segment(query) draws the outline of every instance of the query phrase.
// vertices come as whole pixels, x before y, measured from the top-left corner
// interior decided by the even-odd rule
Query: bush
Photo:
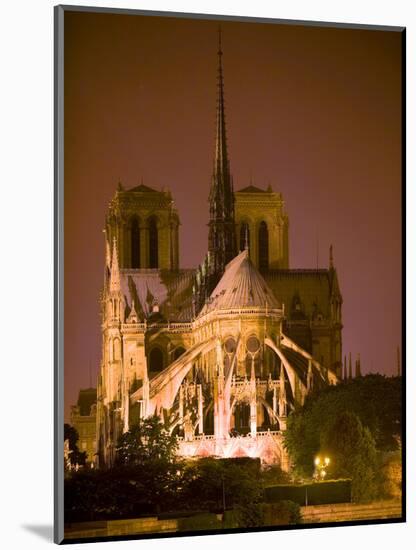
[[[351,480],[330,480],[326,481],[299,485],[278,485],[265,488],[265,501],[268,503],[276,503],[282,501],[291,501],[302,506],[307,504],[311,505],[343,503],[351,501]]]
[[[278,465],[271,465],[265,467],[261,472],[261,480],[264,487],[275,485],[282,484],[289,484],[291,481],[291,477],[288,473],[283,471]]]
[[[248,506],[252,503],[260,502],[262,498],[262,490],[260,478],[260,467],[258,461],[252,460],[203,458],[189,464],[185,470],[183,496],[182,500],[185,506],[191,509],[197,507],[217,512],[222,512],[224,507],[229,508],[239,505]]]
[[[301,518],[300,507],[298,503],[288,500],[284,500],[275,503],[263,505],[263,526],[270,526],[279,525],[298,524],[303,520]]]
[[[182,473],[178,465],[154,462],[147,465],[146,469],[133,465],[113,468],[105,470],[81,470],[67,478],[64,483],[65,522],[129,518],[155,514],[162,510],[169,510],[176,507],[181,495]]]
[[[200,514],[182,518],[178,519],[178,529],[181,531],[190,531],[207,530],[222,529],[222,522],[218,518],[216,514],[210,513],[203,513],[205,514]]]
[[[246,500],[245,502],[241,502],[235,506],[235,510],[236,516],[237,526],[241,528],[249,528],[263,526],[263,506],[259,501],[254,501]]]
[[[380,489],[380,497],[390,499],[400,499],[402,495],[402,463],[401,450],[393,453],[385,453],[381,458],[377,481],[378,481]]]

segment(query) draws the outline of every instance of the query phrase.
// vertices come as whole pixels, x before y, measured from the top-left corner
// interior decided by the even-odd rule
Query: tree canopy
[[[116,459],[117,465],[144,465],[160,463],[174,463],[177,459],[176,453],[177,449],[177,441],[176,436],[171,434],[157,416],[153,416],[145,419],[142,419],[127,432],[121,435],[118,442]]]
[[[352,478],[352,500],[359,501],[371,500],[377,495],[376,475],[377,465],[377,453],[374,440],[369,429],[364,427],[356,414],[349,412],[342,412],[334,417],[333,421],[321,435],[321,451],[331,457],[330,473],[333,478]]]
[[[285,443],[296,471],[301,475],[311,475],[314,467],[313,461],[315,456],[319,453],[327,435],[333,428],[335,420],[339,418],[343,413],[353,413],[359,420],[363,428],[368,428],[368,433],[365,437],[371,436],[378,451],[392,451],[397,449],[398,440],[401,436],[402,398],[401,378],[389,378],[379,375],[368,375],[335,386],[331,386],[317,393],[310,395],[303,406],[290,414],[285,435]],[[342,437],[338,432],[337,436]]]
[[[64,440],[68,439],[69,443],[69,448],[70,452],[69,457],[71,465],[85,465],[86,461],[87,455],[86,451],[80,451],[77,445],[79,435],[77,431],[74,427],[69,424],[65,423],[64,426]]]

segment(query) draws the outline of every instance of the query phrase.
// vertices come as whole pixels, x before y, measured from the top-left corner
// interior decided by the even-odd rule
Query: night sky
[[[401,341],[401,33],[357,30],[221,21],[227,130],[231,170],[237,190],[250,184],[282,192],[289,218],[290,268],[328,267],[329,244],[334,244],[334,258],[343,297],[343,353],[361,354],[362,373],[378,371],[390,375],[396,371],[396,348]],[[218,22],[188,19],[65,12],[65,215],[65,413],[76,402],[79,389],[95,383],[101,352],[99,296],[103,281],[104,257],[103,227],[106,210],[120,180],[126,188],[142,183],[157,189],[170,187],[181,218],[180,239],[180,267],[194,267],[203,259],[207,246],[208,198],[214,148]]]

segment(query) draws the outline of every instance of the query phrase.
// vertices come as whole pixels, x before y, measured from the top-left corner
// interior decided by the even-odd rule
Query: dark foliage
[[[337,415],[326,431],[322,433],[321,442],[321,447],[325,453],[330,455],[332,459],[331,473],[332,477],[352,477],[352,500],[358,502],[369,501],[377,496],[377,482],[376,477],[378,465],[375,443],[369,429],[363,427],[361,422],[357,415],[349,412],[344,412]]]
[[[281,501],[291,501],[303,506],[307,504],[312,505],[343,503],[351,501],[351,480],[347,479],[345,480],[333,480],[303,484],[280,485],[265,487],[265,501],[268,503],[277,503]]]
[[[221,511],[225,508],[231,508],[237,505],[245,506],[249,503],[259,503],[262,497],[262,492],[259,461],[250,459],[224,459],[204,458],[187,465],[184,475],[184,503],[191,508],[204,508],[213,511]]]
[[[126,465],[141,465],[145,466],[155,463],[159,464],[176,462],[177,438],[166,429],[164,425],[157,416],[153,416],[146,419],[142,419],[127,432],[120,437],[117,448],[116,461],[117,465],[121,466]]]
[[[77,464],[81,466],[85,465],[87,457],[86,451],[80,451],[77,445],[79,435],[77,431],[74,427],[69,424],[64,423],[64,440],[69,440],[69,448],[70,452],[69,457],[71,465],[75,466]]]
[[[176,506],[181,493],[181,469],[175,464],[168,465],[164,462],[156,462],[143,470],[141,466],[133,465],[113,468],[105,470],[81,470],[65,480],[64,500],[65,504],[65,522],[93,520],[131,518],[146,515],[153,515],[158,513],[162,510],[169,510]]]
[[[341,414],[347,412],[354,413],[359,419],[363,427],[367,428],[379,451],[392,451],[397,449],[397,439],[401,436],[402,398],[401,378],[389,378],[379,375],[369,375],[330,387],[308,397],[304,406],[291,414],[288,419],[288,426],[285,436],[285,443],[298,474],[304,476],[312,475],[314,458],[321,449],[321,438],[330,428],[336,418]]]
[[[264,504],[262,508],[263,516],[263,525],[268,526],[280,525],[297,524],[302,522],[300,507],[298,503],[288,500],[280,500],[279,502],[268,504]]]
[[[65,522],[93,520],[131,518],[146,515],[176,515],[182,511],[209,511],[219,513],[227,509],[235,508],[234,521],[238,526],[251,526],[261,524],[261,513],[262,487],[259,462],[255,460],[219,460],[208,458],[186,464],[161,457],[139,464],[119,465],[107,470],[87,470],[74,473],[65,481]],[[185,520],[186,525],[199,520]]]

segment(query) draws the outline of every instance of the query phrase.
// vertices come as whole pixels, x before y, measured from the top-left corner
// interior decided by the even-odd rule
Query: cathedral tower
[[[212,280],[210,286],[214,286],[224,271],[226,265],[236,254],[234,208],[234,199],[233,186],[227,149],[224,97],[224,91],[221,42],[221,31],[219,30],[218,67],[218,90],[216,124],[216,136],[213,172],[209,200],[210,206],[209,237],[208,247],[209,255],[209,270]]]
[[[179,239],[178,234],[180,222],[179,217],[169,190],[159,191],[142,184],[130,189],[124,189],[120,183],[118,189],[110,204],[106,220],[106,231],[107,241],[111,244],[115,237],[117,243],[120,269],[154,269],[175,270],[179,269]]]

